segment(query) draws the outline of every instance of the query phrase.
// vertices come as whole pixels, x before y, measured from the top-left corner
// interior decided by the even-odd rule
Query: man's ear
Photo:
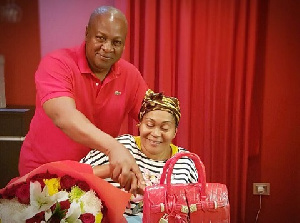
[[[85,40],[87,38],[88,32],[88,26],[86,26],[85,35]]]

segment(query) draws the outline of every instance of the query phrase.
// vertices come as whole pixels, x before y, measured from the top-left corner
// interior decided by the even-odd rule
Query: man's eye
[[[99,41],[105,41],[105,37],[101,36],[96,36],[96,39]]]
[[[145,124],[148,126],[146,127],[151,127],[149,128],[154,127],[154,125],[150,123]]]
[[[115,47],[116,46],[121,46],[122,45],[122,41],[116,40],[114,42]]]

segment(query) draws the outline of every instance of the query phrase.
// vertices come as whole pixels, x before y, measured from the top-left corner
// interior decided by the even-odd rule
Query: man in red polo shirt
[[[137,180],[142,181],[142,176],[134,159],[126,148],[114,139],[118,135],[123,118],[128,114],[137,120],[141,103],[148,88],[139,71],[131,64],[121,58],[123,52],[127,30],[127,20],[122,12],[112,7],[105,6],[97,9],[92,13],[86,29],[85,42],[75,48],[58,50],[46,56],[41,61],[35,75],[36,88],[37,92],[35,114],[31,122],[30,129],[22,146],[19,163],[19,171],[21,176],[41,165],[48,162],[64,160],[79,160],[87,154],[91,148],[99,150],[107,154],[110,160],[112,177],[120,182],[122,186],[137,188]]]

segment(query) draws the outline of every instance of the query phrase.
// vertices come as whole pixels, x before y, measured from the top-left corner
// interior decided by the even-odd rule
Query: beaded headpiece
[[[150,89],[148,89],[143,100],[139,115],[139,121],[141,121],[144,115],[149,112],[152,111],[157,110],[161,110],[166,111],[172,114],[175,118],[175,123],[176,127],[178,126],[179,122],[181,116],[179,103],[178,99],[174,97],[170,97],[166,96],[162,93],[155,93]]]

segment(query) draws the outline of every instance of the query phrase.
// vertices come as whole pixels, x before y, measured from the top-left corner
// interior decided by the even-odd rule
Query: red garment
[[[77,109],[83,113],[86,117],[100,129],[114,137],[118,135],[123,118],[128,114],[132,117],[137,120],[140,107],[146,91],[148,88],[139,71],[131,64],[125,60],[121,59],[112,67],[110,72],[102,83],[92,73],[85,57],[85,44],[83,43],[80,47],[69,49],[64,49],[56,51],[42,59],[35,76],[37,93],[36,102],[36,111],[30,125],[30,129],[22,146],[20,155],[19,166],[19,171],[21,176],[29,172],[42,164],[55,161],[66,160],[73,160],[78,161],[88,153],[90,148],[77,143],[72,140],[68,137],[58,128],[53,123],[43,110],[42,104],[49,99],[64,96],[72,97],[75,100]]]

